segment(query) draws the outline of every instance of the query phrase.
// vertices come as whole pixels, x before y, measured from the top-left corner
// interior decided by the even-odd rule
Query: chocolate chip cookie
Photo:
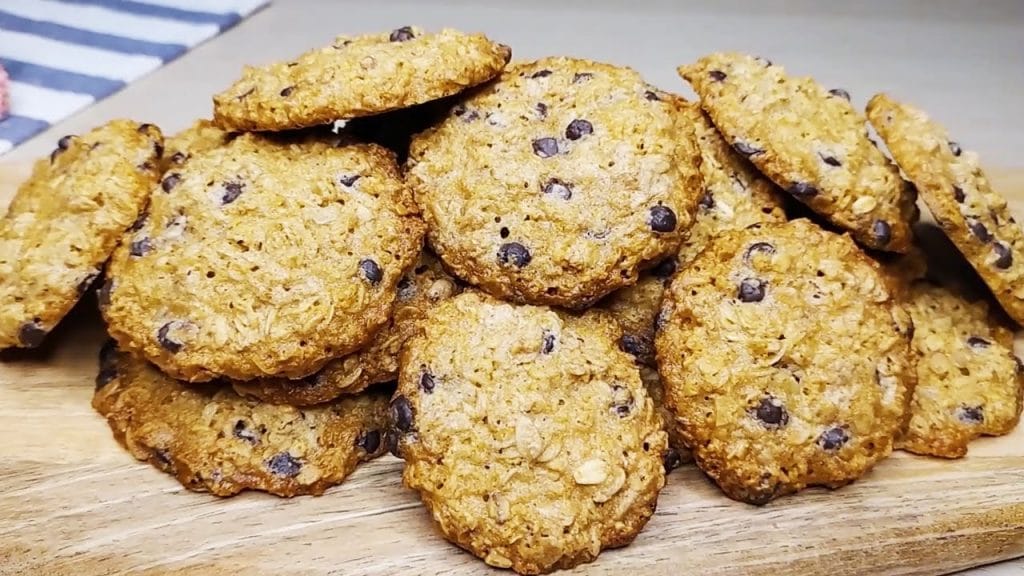
[[[304,406],[313,405],[328,401],[344,394],[358,393],[370,385],[393,381],[397,378],[400,351],[406,340],[419,328],[419,323],[428,311],[442,301],[460,292],[462,288],[442,268],[439,262],[431,253],[424,251],[416,265],[403,276],[397,286],[397,295],[392,315],[388,322],[364,348],[354,353],[328,362],[322,370],[306,378],[295,380],[280,378],[267,378],[232,383],[236,391],[268,402]]]
[[[601,313],[574,316],[542,307],[512,305],[471,291],[446,301],[428,313],[423,333],[412,338],[403,354],[398,389],[390,407],[396,450],[405,459],[404,484],[418,491],[445,537],[493,565],[532,575],[593,560],[603,548],[627,545],[652,515],[665,475],[662,461],[667,439],[631,357],[616,347],[620,331],[612,320]]]
[[[371,144],[336,143],[313,134],[270,138],[249,132],[203,154],[195,154],[181,167],[168,172],[153,195],[147,213],[115,252],[99,300],[111,334],[125,350],[145,358],[172,376],[189,381],[205,381],[220,376],[240,381],[271,376],[302,378],[319,370],[328,360],[354,352],[365,345],[390,316],[400,277],[413,265],[421,249],[424,227],[391,153]]]
[[[429,242],[448,267],[459,277],[496,296],[516,302],[582,308],[618,288],[636,283],[640,270],[676,252],[693,215],[700,190],[697,150],[692,137],[692,125],[683,119],[666,94],[656,92],[633,70],[590,61],[565,58],[549,58],[509,67],[497,81],[484,86],[456,105],[441,124],[418,135],[412,143],[407,173],[429,226]]]
[[[19,188],[0,224],[0,348],[38,346],[96,279],[124,232],[135,220],[160,176],[159,165],[163,147],[163,137],[157,126],[116,119],[81,136],[64,136],[49,157],[36,162],[32,174]]]
[[[1024,233],[1009,210],[1006,200],[993,190],[980,165],[978,156],[949,138],[947,131],[917,108],[895,101],[882,93],[872,98],[867,108],[868,116],[901,168],[915,184],[938,224],[975,268],[1009,315],[1019,323],[1024,323]]]
[[[968,301],[952,289],[919,280],[911,286],[907,298],[907,306],[914,323],[913,349],[916,354],[917,386],[913,396],[909,426],[897,443],[897,447],[916,453],[956,459],[965,455],[970,441],[982,435],[1001,435],[1010,432],[1018,422],[1022,404],[1022,365],[1013,353],[1013,333],[991,315],[984,301]]]
[[[266,404],[242,398],[226,387],[215,384],[190,386],[168,377],[149,364],[107,345],[102,353],[93,407],[107,419],[117,440],[135,457],[171,474],[189,490],[207,491],[218,496],[229,496],[249,488],[287,497],[304,494],[319,494],[342,481],[362,462],[383,454],[386,441],[388,398],[387,392],[369,392],[328,404],[305,409]]]
[[[670,256],[650,270],[642,274],[636,284],[617,290],[601,300],[597,306],[618,322],[623,331],[623,335],[620,340],[620,348],[635,357],[639,362],[649,366],[655,366],[654,347],[655,320],[660,308],[662,295],[665,284],[676,270],[676,260]]]
[[[694,223],[679,251],[679,266],[683,269],[718,235],[725,231],[742,229],[752,224],[770,222],[782,222],[786,220],[783,192],[728,144],[698,105],[680,102],[681,109],[693,122],[697,143],[701,158],[700,168],[704,189],[699,201]]]
[[[849,237],[832,234],[803,219],[785,223],[758,225],[720,235],[666,290],[655,347],[667,404],[699,466],[733,499],[759,504],[814,484],[836,488],[856,479],[891,452],[895,437],[906,421],[914,377],[910,354],[910,318],[894,299],[875,262],[863,254]]]
[[[407,26],[388,33],[337,37],[331,45],[304,53],[294,61],[273,63],[262,67],[245,67],[241,78],[225,91],[214,96],[214,117],[216,124],[227,130],[284,130],[328,124],[336,120],[356,118],[407,107],[455,94],[493,78],[504,68],[511,56],[511,48],[493,42],[481,34],[466,34],[449,28],[431,34],[420,28]]]
[[[163,171],[168,171],[180,166],[194,154],[200,154],[224,145],[238,134],[219,129],[211,120],[201,119],[195,121],[187,128],[168,138],[165,143],[165,150],[163,160]]]
[[[788,76],[783,68],[764,59],[736,53],[716,53],[701,58],[694,64],[680,67],[679,71],[701,98],[701,105],[734,149],[790,194],[838,226],[851,232],[860,243],[872,249],[903,252],[909,248],[912,237],[910,226],[916,216],[914,191],[901,179],[898,171],[869,139],[864,118],[849,102],[848,94],[842,90],[826,90],[812,79]]]

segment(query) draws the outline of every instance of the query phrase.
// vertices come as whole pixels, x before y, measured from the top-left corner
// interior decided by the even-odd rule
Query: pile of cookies
[[[791,76],[767,59],[716,53],[678,70],[699,96],[699,103],[655,88],[630,69],[562,56],[510,64],[512,50],[481,35],[403,27],[386,34],[346,37],[290,61],[251,69],[214,99],[213,116],[166,140],[156,126],[116,120],[85,135],[64,138],[20,189],[0,227],[0,347],[36,347],[85,292],[94,289],[112,341],[103,348],[93,404],[131,454],[176,476],[186,487],[225,496],[252,488],[283,496],[319,494],[386,449],[404,460],[404,485],[418,492],[445,537],[491,564],[529,574],[571,567],[633,540],[652,515],[668,472],[691,459],[730,497],[759,505],[811,485],[839,487],[862,476],[895,448],[942,457],[961,457],[974,437],[1010,432],[1021,414],[1022,365],[1013,352],[1012,322],[1024,321],[1024,236],[976,161],[920,111],[879,94],[866,111],[896,163],[883,153],[845,91]],[[941,227],[990,287],[1002,310],[929,273],[927,250],[916,237],[919,193]]]

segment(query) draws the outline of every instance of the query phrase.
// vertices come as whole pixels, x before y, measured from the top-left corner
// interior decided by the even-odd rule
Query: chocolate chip
[[[651,101],[661,101],[661,97],[655,92],[650,90],[646,90],[644,94],[646,100]]]
[[[113,284],[114,282],[112,278],[107,278],[101,287],[98,291],[97,296],[99,306],[104,308],[109,306],[111,293],[113,289]]]
[[[872,234],[876,241],[881,246],[888,245],[891,241],[892,237],[892,233],[890,225],[885,220],[875,220],[872,226]]]
[[[383,272],[379,265],[373,259],[366,258],[359,261],[359,269],[362,277],[372,285],[375,286],[380,283],[383,277]]]
[[[70,148],[72,143],[77,136],[75,135],[65,135],[59,139],[57,145],[57,149],[61,151],[65,151]]]
[[[404,26],[391,32],[389,39],[392,42],[404,42],[413,39],[415,36],[410,26]]]
[[[741,154],[748,157],[759,154],[761,154],[765,151],[762,149],[742,141],[737,141],[732,144],[734,149]]]
[[[140,257],[151,251],[153,248],[151,240],[147,237],[143,237],[142,239],[132,242],[130,246],[130,256]]]
[[[380,448],[382,443],[381,432],[378,430],[372,430],[363,433],[358,436],[355,443],[358,447],[362,449],[368,454],[376,454]]]
[[[994,262],[995,266],[1000,269],[1008,269],[1012,264],[1012,254],[1008,246],[1007,246],[1001,242],[997,242],[993,244],[993,248],[998,258]]]
[[[805,182],[797,182],[790,186],[787,191],[792,195],[798,198],[810,198],[816,196],[819,192],[815,186]]]
[[[989,243],[993,238],[988,230],[981,222],[975,221],[969,221],[968,226],[971,233],[979,240],[983,243]]]
[[[187,158],[185,154],[179,151],[174,153],[170,158],[171,163],[178,165],[182,164]]]
[[[408,399],[403,395],[399,395],[392,400],[389,409],[389,416],[394,427],[401,432],[410,432],[413,427],[413,419],[414,419],[412,407]]]
[[[230,181],[222,184],[224,192],[221,198],[222,205],[226,205],[235,201],[241,194],[245,186],[243,182]]]
[[[344,175],[339,177],[339,183],[343,186],[348,187],[352,187],[362,176],[358,174],[352,174],[350,175]]]
[[[612,412],[621,418],[629,416],[633,410],[634,404],[634,399],[630,390],[620,385],[615,384],[611,386],[612,401],[610,407]]]
[[[572,83],[578,83],[584,81],[590,80],[593,76],[593,74],[588,72],[581,72],[577,73],[573,76]]]
[[[749,264],[752,259],[759,254],[770,255],[774,254],[776,251],[775,247],[769,243],[765,242],[755,242],[748,247],[744,254],[744,261]]]
[[[665,472],[667,473],[677,468],[682,465],[682,460],[680,454],[675,448],[669,447],[664,454],[663,461]]]
[[[183,345],[182,343],[171,338],[168,334],[171,329],[175,327],[176,321],[172,321],[166,323],[159,328],[157,334],[157,340],[161,347],[172,353],[177,353],[182,349]]]
[[[260,434],[250,429],[244,420],[238,419],[233,428],[233,434],[235,437],[254,445],[258,444],[260,440]]]
[[[961,156],[962,152],[961,145],[957,142],[953,141],[949,141],[948,143],[950,150],[955,157]]]
[[[99,370],[95,380],[95,386],[97,390],[102,388],[117,377],[117,347],[116,342],[112,339],[108,339],[101,348],[98,355],[99,361]]]
[[[532,256],[527,248],[518,242],[501,244],[497,252],[497,259],[502,264],[511,264],[518,268],[522,268],[528,265],[532,259]]]
[[[698,203],[699,208],[705,212],[709,211],[714,208],[715,204],[714,198],[712,192],[708,190],[703,193]]]
[[[848,432],[845,427],[836,426],[825,431],[818,437],[817,442],[822,449],[829,451],[837,450],[847,443],[851,439]]]
[[[565,132],[566,139],[567,138],[574,141],[593,133],[593,126],[589,121],[582,119],[573,119],[567,126]]]
[[[35,318],[32,322],[27,322],[21,325],[19,329],[19,341],[22,347],[31,348],[36,348],[41,344],[48,332],[41,326],[39,318]]]
[[[621,350],[637,358],[641,358],[646,357],[652,354],[650,343],[645,338],[632,334],[625,334],[620,338],[619,345]]]
[[[76,293],[80,296],[84,294],[89,288],[93,283],[99,275],[99,273],[94,271],[86,275],[79,283],[76,288]]]
[[[546,330],[545,330],[542,337],[541,353],[546,355],[551,353],[554,350],[556,342],[556,338],[554,334]]]
[[[549,158],[558,154],[558,144],[555,138],[546,137],[534,140],[532,144],[532,147],[535,154],[542,158]]]
[[[531,74],[530,77],[532,79],[543,78],[551,75],[552,71],[548,69],[544,69]]]
[[[165,193],[169,193],[173,188],[177,186],[181,179],[181,175],[178,173],[171,173],[164,178],[161,183],[161,187]]]
[[[838,159],[833,156],[819,153],[820,157],[824,163],[830,166],[836,167],[840,167],[842,164]]]
[[[543,187],[542,191],[546,195],[564,200],[569,200],[572,196],[572,185],[557,178],[554,178],[549,180]]]
[[[965,195],[962,189],[958,186],[954,185],[953,190],[955,201],[962,204],[965,200]]]
[[[753,411],[754,417],[768,427],[773,428],[783,427],[787,425],[789,418],[787,410],[784,408],[782,402],[771,396],[769,396],[762,399],[757,407]]]
[[[851,97],[849,93],[844,89],[840,88],[836,88],[828,91],[830,95],[842,98],[848,101],[851,101]]]
[[[267,468],[275,475],[286,478],[291,478],[296,476],[300,473],[302,466],[300,461],[287,452],[283,452],[275,455],[270,459],[266,463]]]
[[[761,302],[765,295],[766,282],[755,278],[746,278],[739,284],[738,295],[739,300],[746,303]]]
[[[401,301],[409,301],[416,295],[417,287],[414,281],[407,277],[402,277],[399,281],[397,287],[397,298]]]
[[[650,208],[648,223],[653,231],[657,232],[666,233],[672,232],[676,229],[677,223],[677,219],[673,210],[666,206],[661,205],[657,205]]]
[[[981,424],[984,420],[984,415],[983,406],[970,406],[962,405],[956,408],[955,414],[958,420],[965,423],[972,424]]]
[[[280,91],[280,93],[279,93],[281,97],[286,97],[290,96],[293,92],[295,87],[293,86],[288,86]]]
[[[674,257],[670,257],[663,260],[651,269],[651,273],[655,276],[662,279],[666,279],[672,276],[675,272],[677,268],[677,262]]]
[[[435,377],[428,371],[424,370],[421,374],[419,385],[420,389],[427,393],[432,393],[434,389],[436,384]]]
[[[724,81],[726,79],[727,75],[723,72],[719,70],[713,70],[709,72],[709,75],[713,81],[718,82]]]
[[[970,336],[967,341],[968,346],[975,349],[987,348],[991,346],[991,342],[983,338],[976,336]]]

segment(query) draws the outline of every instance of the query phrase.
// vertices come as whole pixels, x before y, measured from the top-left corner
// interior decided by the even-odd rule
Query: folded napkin
[[[267,4],[270,0],[0,0],[0,61],[9,76],[9,116],[0,122],[0,155],[77,111],[116,92],[132,82],[173,60],[199,44],[222,33]]]

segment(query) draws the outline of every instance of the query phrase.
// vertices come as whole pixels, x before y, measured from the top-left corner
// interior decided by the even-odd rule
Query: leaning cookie
[[[400,278],[414,263],[421,249],[424,227],[391,153],[377,146],[327,140],[314,133],[274,138],[248,133],[192,158],[166,175],[150,201],[148,212],[114,252],[99,300],[110,333],[124,349],[149,360],[173,377],[196,382],[221,377],[240,380],[268,377],[302,378],[319,370],[330,360],[359,350],[389,318]]]
[[[676,258],[669,257],[650,270],[642,274],[635,285],[619,289],[599,301],[596,307],[607,312],[619,324],[623,331],[619,348],[635,357],[639,363],[655,367],[654,349],[655,319],[659,311],[665,283],[670,280],[676,269]]]
[[[659,375],[656,369],[649,366],[640,366],[640,376],[657,412],[661,418],[662,424],[667,434],[669,447],[664,456],[664,465],[667,474],[674,469],[693,461],[692,451],[686,446],[685,440],[679,428],[676,424],[672,412],[666,407],[663,386]]]
[[[209,120],[201,119],[195,121],[187,128],[166,139],[162,168],[165,173],[183,165],[193,154],[202,154],[206,152],[225,145],[238,134],[220,129]]]
[[[337,37],[331,45],[308,52],[293,61],[273,63],[262,67],[245,67],[241,78],[225,91],[214,96],[214,119],[218,126],[230,131],[285,130],[328,124],[336,120],[356,118],[408,107],[452,95],[493,78],[504,68],[511,56],[510,47],[493,42],[481,34],[466,34],[449,28],[432,34],[415,27],[402,27],[389,33]]]
[[[327,402],[342,395],[359,393],[370,385],[394,381],[398,375],[398,365],[401,348],[415,332],[426,313],[440,302],[461,292],[462,288],[444,271],[436,257],[425,251],[421,255],[417,265],[406,273],[398,283],[396,300],[393,313],[387,324],[379,330],[366,347],[352,354],[331,361],[320,371],[304,379],[267,378],[233,382],[234,389],[239,393],[273,403],[306,406]]]
[[[462,100],[439,125],[418,135],[412,143],[407,174],[429,226],[429,242],[453,274],[495,296],[516,302],[583,308],[618,288],[636,283],[640,271],[676,251],[692,219],[700,189],[698,158],[690,126],[681,121],[668,97],[651,89],[635,71],[591,61],[566,58],[549,58],[511,66],[496,80]]]
[[[978,272],[1009,315],[1019,323],[1024,323],[1024,233],[1012,214],[1005,199],[993,190],[980,165],[978,156],[950,139],[945,129],[915,107],[897,102],[883,93],[872,98],[867,107],[868,116],[900,167],[916,185],[922,197],[941,228]]]
[[[109,346],[102,352],[93,407],[107,419],[115,436],[132,455],[172,475],[186,488],[226,497],[247,489],[260,490],[284,497],[320,493],[341,482],[361,463],[383,453],[387,423],[387,393],[369,392],[329,404],[303,409],[265,404],[243,398],[216,383],[193,387],[167,377],[149,364]]]
[[[914,378],[910,354],[910,318],[896,302],[876,263],[867,258],[847,236],[838,236],[802,219],[786,223],[758,225],[719,236],[666,290],[656,338],[657,358],[668,407],[698,465],[732,498],[759,505],[813,484],[836,488],[854,480],[891,453],[894,440],[905,424]]]
[[[159,164],[163,149],[163,136],[155,125],[116,120],[80,136],[64,136],[49,158],[37,161],[31,175],[19,188],[0,224],[0,347],[36,347],[74,305],[97,277],[125,231],[136,219],[160,176]]]
[[[396,452],[405,459],[404,484],[418,492],[445,537],[492,565],[534,575],[594,560],[602,549],[628,544],[652,516],[665,476],[663,461],[667,439],[631,357],[618,349],[619,327],[602,313],[575,316],[542,307],[512,305],[470,291],[444,302],[429,313],[422,333],[412,338],[403,353],[398,390],[390,406]]]
[[[916,215],[914,190],[901,179],[898,171],[868,138],[865,118],[850,104],[848,94],[841,90],[827,91],[812,79],[787,76],[783,68],[763,59],[736,53],[718,53],[703,57],[694,64],[680,67],[679,72],[700,96],[702,106],[731,145],[786,191],[834,224],[848,231],[863,245],[880,250],[903,252],[909,248],[912,237],[910,226]]]

